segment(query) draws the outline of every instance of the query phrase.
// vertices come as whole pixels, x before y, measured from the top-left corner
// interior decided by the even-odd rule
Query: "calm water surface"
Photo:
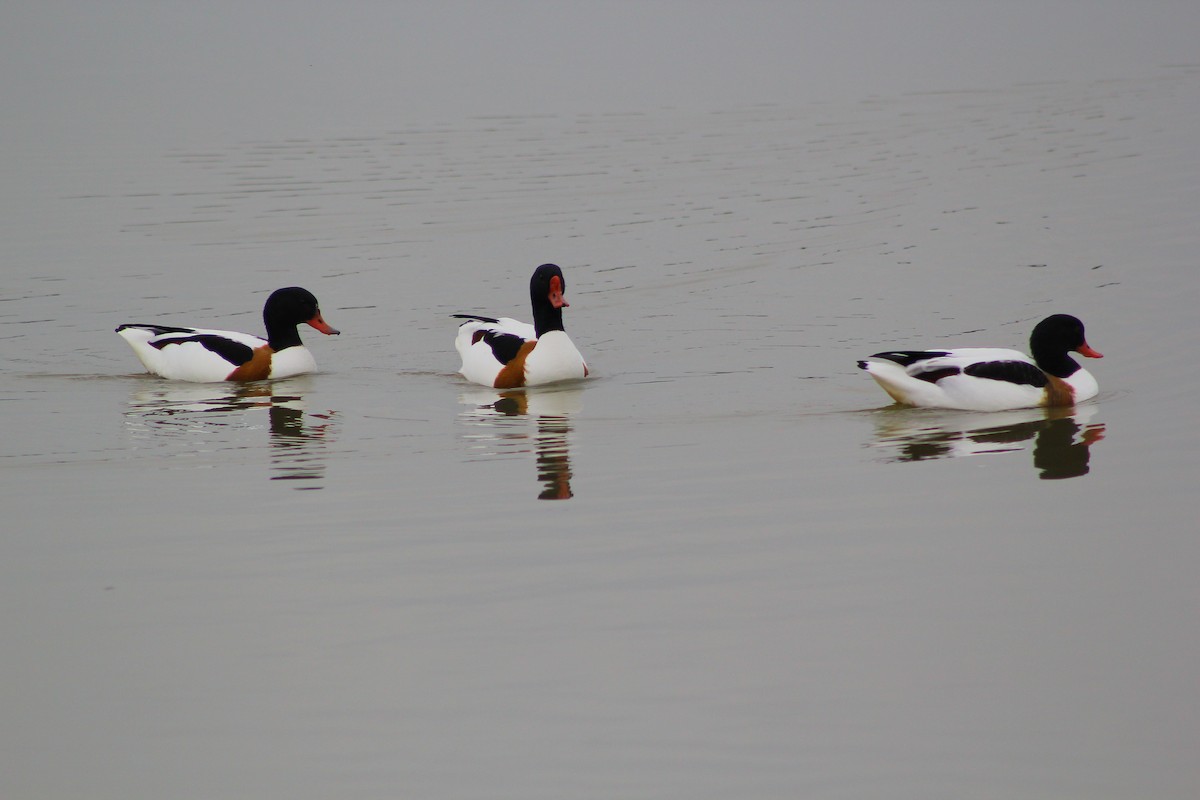
[[[0,788],[5,797],[842,798],[1188,798],[1200,791],[1197,657],[1196,371],[1178,361],[1196,345],[1200,71],[1177,67],[1138,80],[1020,85],[1006,90],[903,95],[853,102],[690,111],[453,119],[335,137],[304,134],[140,153],[114,146],[15,166],[7,184],[0,328],[3,663]],[[1034,321],[1059,310],[1084,318],[1102,394],[1074,413],[975,414],[894,408],[854,361],[879,349],[957,343],[1023,347]],[[299,379],[240,387],[179,385],[146,376],[112,328],[130,320],[258,330],[265,294],[289,283],[309,287],[342,337],[306,336],[323,371]],[[581,385],[501,395],[457,378],[451,312],[526,314],[528,272],[544,260],[564,266],[569,329],[596,373]]]

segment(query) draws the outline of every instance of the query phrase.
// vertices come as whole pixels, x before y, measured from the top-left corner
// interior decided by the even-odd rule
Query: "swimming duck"
[[[266,301],[262,312],[268,339],[240,332],[144,324],[122,324],[115,331],[126,340],[149,372],[170,379],[197,382],[248,381],[288,377],[315,371],[316,361],[300,339],[297,327],[303,321],[324,334],[335,335],[341,333],[323,321],[316,296],[301,287],[287,287],[273,292]]]
[[[1096,379],[1067,354],[1073,351],[1090,358],[1101,358],[1102,354],[1091,348],[1085,340],[1083,323],[1075,317],[1056,313],[1039,322],[1033,330],[1030,340],[1032,358],[1018,351],[998,348],[960,348],[944,350],[894,351],[878,353],[858,362],[859,368],[867,371],[896,402],[916,406],[989,411],[1041,406],[1069,406],[1095,396],[1099,390]]]
[[[460,373],[474,383],[502,389],[539,385],[586,377],[589,370],[580,353],[564,330],[561,310],[569,305],[565,299],[565,279],[561,269],[553,264],[542,264],[534,272],[529,282],[534,324],[530,325],[511,318],[493,318],[470,314],[455,314],[454,317],[467,320],[460,325],[455,344],[462,361]]]

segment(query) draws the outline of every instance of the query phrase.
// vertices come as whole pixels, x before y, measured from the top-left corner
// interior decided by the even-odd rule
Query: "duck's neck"
[[[1082,367],[1064,350],[1041,347],[1035,343],[1031,343],[1032,356],[1037,366],[1045,372],[1059,378],[1068,378]]]
[[[264,320],[269,345],[273,351],[278,352],[290,347],[302,346],[302,342],[299,334],[297,325],[280,322],[264,316]]]
[[[547,332],[557,330],[564,331],[562,309],[553,307],[546,299],[533,303],[533,311],[535,334],[539,338]]]

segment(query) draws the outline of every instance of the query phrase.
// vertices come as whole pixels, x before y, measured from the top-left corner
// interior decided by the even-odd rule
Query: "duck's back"
[[[253,335],[230,331],[134,324],[120,326],[116,332],[126,340],[147,370],[164,378],[194,382],[217,382],[227,380],[230,373],[253,356],[254,351],[267,345],[266,341]]]

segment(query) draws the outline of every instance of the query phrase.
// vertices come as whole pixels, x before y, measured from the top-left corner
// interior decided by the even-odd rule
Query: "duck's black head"
[[[300,287],[287,287],[276,290],[269,296],[264,306],[263,316],[270,346],[276,351],[301,344],[297,328],[300,323],[306,323],[321,332],[330,335],[336,335],[341,332],[330,326],[323,320],[317,299],[311,292]]]
[[[535,330],[538,337],[549,330],[563,330],[562,309],[569,306],[565,298],[565,278],[560,268],[553,264],[543,264],[534,271],[530,281],[530,291]]]
[[[1039,367],[1050,374],[1063,378],[1068,377],[1079,369],[1079,365],[1067,354],[1070,352],[1077,352],[1086,357],[1101,358],[1102,354],[1090,347],[1086,342],[1084,325],[1078,318],[1065,314],[1055,314],[1044,319],[1034,327],[1030,340],[1031,354]]]

